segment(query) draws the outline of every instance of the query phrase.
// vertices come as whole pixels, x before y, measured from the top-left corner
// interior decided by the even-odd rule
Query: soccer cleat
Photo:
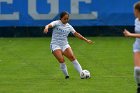
[[[137,88],[137,93],[140,93],[140,87]]]
[[[65,79],[69,79],[69,76],[66,76]]]
[[[138,84],[137,91],[137,93],[140,93],[140,84]]]

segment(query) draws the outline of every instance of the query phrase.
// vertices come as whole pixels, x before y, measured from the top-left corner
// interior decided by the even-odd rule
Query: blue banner
[[[59,19],[59,13],[63,11],[68,11],[70,14],[70,24],[74,26],[127,26],[125,25],[133,26],[134,24],[134,20],[135,18],[133,12],[133,7],[134,3],[138,1],[138,0],[92,0],[0,0],[0,26],[43,26],[51,22],[51,21]]]

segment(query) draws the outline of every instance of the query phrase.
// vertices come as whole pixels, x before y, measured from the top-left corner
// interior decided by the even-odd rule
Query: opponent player
[[[135,43],[133,45],[134,59],[134,65],[135,63],[134,72],[134,76],[136,80],[137,86],[138,84],[137,93],[140,93],[140,2],[137,2],[134,6],[134,13],[136,18],[135,21],[135,33],[131,33],[125,29],[124,31],[124,35],[127,37],[132,37],[136,38]]]
[[[82,68],[79,63],[75,57],[71,48],[69,44],[68,45],[68,41],[67,39],[68,35],[70,32],[73,33],[74,36],[80,39],[85,41],[90,44],[94,43],[92,41],[87,39],[74,30],[74,28],[68,23],[69,19],[69,15],[67,11],[66,13],[65,11],[61,13],[60,16],[60,20],[58,20],[54,21],[49,24],[45,26],[44,33],[47,33],[49,28],[53,28],[52,38],[50,46],[51,49],[53,54],[59,62],[60,63],[60,67],[65,76],[65,79],[68,79],[69,77],[68,70],[67,72],[67,67],[65,63],[64,57],[63,56],[67,57],[73,64],[75,68],[79,73],[80,74],[82,70]]]

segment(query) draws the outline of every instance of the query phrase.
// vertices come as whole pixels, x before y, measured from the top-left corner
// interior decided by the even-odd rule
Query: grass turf
[[[87,37],[95,42],[95,44],[91,45],[88,44],[83,41],[70,37],[69,40],[71,46],[78,60],[84,69],[90,70],[91,74],[91,79],[84,80],[80,79],[79,75],[74,68],[72,64],[69,60],[65,58],[68,69],[70,76],[70,80],[65,80],[63,75],[59,68],[59,65],[57,61],[51,53],[49,47],[50,42],[51,38],[0,38],[0,93],[136,93],[136,85],[133,78],[133,62],[132,45],[135,40],[131,38],[117,37]]]

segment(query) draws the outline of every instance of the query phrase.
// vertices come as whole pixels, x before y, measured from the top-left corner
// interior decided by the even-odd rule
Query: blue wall
[[[7,0],[7,2],[1,1],[0,4],[0,26],[43,26],[54,20],[58,19],[58,14],[63,11],[67,11],[71,14],[70,17],[71,18],[70,23],[74,26],[133,26],[134,24],[134,18],[135,20],[133,13],[133,4],[139,0]],[[82,15],[83,17],[83,18],[81,17]],[[15,16],[14,14],[15,11]]]

